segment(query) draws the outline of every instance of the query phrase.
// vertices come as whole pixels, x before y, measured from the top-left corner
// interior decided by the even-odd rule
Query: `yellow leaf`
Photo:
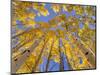
[[[49,14],[48,10],[44,8],[43,8],[39,10],[40,14],[44,16],[48,16]]]
[[[53,11],[56,13],[60,12],[61,9],[59,4],[53,4],[52,7]]]

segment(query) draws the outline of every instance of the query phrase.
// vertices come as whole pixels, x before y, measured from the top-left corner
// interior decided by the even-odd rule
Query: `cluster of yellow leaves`
[[[38,29],[34,29],[34,30],[33,34],[35,32],[37,38],[44,36],[42,35],[44,34],[42,30]]]
[[[31,26],[29,25],[34,26],[36,24],[35,21],[32,20],[35,18],[36,14],[32,12],[30,13],[26,10],[31,7],[32,4],[27,2],[14,1],[12,2],[13,6],[13,18],[15,18],[13,22],[12,20],[12,24],[15,25],[16,25],[16,20],[17,20],[21,21],[23,25],[27,26]],[[28,20],[27,21],[27,19],[28,19]]]
[[[49,14],[48,10],[44,7],[46,5],[44,3],[38,4],[40,3],[33,3],[32,7],[34,7],[32,8],[38,11],[37,15],[40,16],[41,15],[46,16],[50,15]]]
[[[44,28],[48,29],[50,27],[49,23],[43,22],[38,22],[38,23],[40,26],[40,28]]]
[[[89,16],[95,16],[96,15],[96,11],[95,7],[87,6],[85,10],[87,11],[85,11],[88,15]]]
[[[62,5],[64,11],[71,12],[73,9],[73,5],[69,6],[71,5]]]
[[[30,31],[29,31],[24,34],[20,36],[19,37],[20,42],[22,40],[26,41],[30,39],[32,39],[35,34],[33,33],[32,35],[33,30],[32,32]],[[27,39],[27,37],[28,37],[28,38]]]
[[[55,33],[56,35],[55,31],[49,30],[47,34],[47,37],[50,38],[55,38],[56,37]]]
[[[79,6],[77,5],[73,7],[73,10],[77,11],[76,12],[76,14],[81,15],[84,13],[84,7],[83,6]]]
[[[57,13],[61,11],[61,8],[59,4],[52,4],[51,8],[52,8],[55,13]]]
[[[51,56],[52,54],[51,59],[55,61],[54,62],[60,63],[60,58],[58,50],[60,49],[53,47],[51,54]]]
[[[39,10],[40,14],[44,16],[48,16],[49,14],[48,10],[43,7],[44,8],[39,8]]]
[[[67,22],[68,25],[76,26],[79,25],[79,20],[76,18],[72,16],[69,16]]]

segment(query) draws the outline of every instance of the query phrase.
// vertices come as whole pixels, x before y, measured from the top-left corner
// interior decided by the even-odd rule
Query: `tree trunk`
[[[47,61],[46,68],[46,73],[48,71],[50,60],[52,48],[54,43],[54,38],[50,49],[50,50]]]
[[[35,63],[35,64],[32,69],[32,72],[36,72],[35,71],[38,65],[42,55],[46,44],[48,42],[48,38],[46,41],[44,39],[44,44],[42,48],[38,57]]]

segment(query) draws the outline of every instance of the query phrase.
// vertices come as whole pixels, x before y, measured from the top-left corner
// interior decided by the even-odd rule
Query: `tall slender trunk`
[[[44,34],[42,37],[38,38],[39,40],[38,42],[36,41],[32,45],[31,47],[25,50],[30,50],[30,53],[28,53],[29,56],[31,54],[31,52],[33,52],[35,49],[39,45],[40,42],[45,39],[46,35]],[[23,60],[22,62],[18,61],[16,63],[20,65],[17,65],[17,67],[16,68],[13,68],[13,72],[16,72],[25,61],[26,60],[28,59],[28,57],[23,57],[24,55],[22,55],[20,58],[19,57],[17,58],[18,60]],[[12,64],[13,65],[16,66],[15,64]],[[23,58],[25,59],[23,60]],[[20,63],[20,64],[19,63]]]
[[[20,33],[13,36],[12,35],[12,39],[13,39],[22,35],[28,33],[32,31],[32,29],[28,30],[26,30]]]
[[[30,71],[31,73],[31,70],[27,63],[25,63],[28,68]]]
[[[44,39],[44,45],[43,46],[37,59],[34,66],[33,65],[32,72],[34,72],[35,71],[38,65],[42,55],[46,44],[48,42],[48,38],[46,41]]]
[[[60,71],[63,71],[64,69],[63,57],[61,53],[60,42],[60,37],[59,39],[59,50],[60,62]]]
[[[30,42],[34,39],[35,35],[31,39],[26,40],[27,41],[23,40],[23,43],[21,44],[22,41],[17,46],[13,48],[13,51],[15,52],[15,51],[19,50],[23,46]],[[24,42],[25,41],[25,42]]]
[[[50,60],[52,49],[54,42],[54,38],[50,49],[50,50],[47,60],[46,69],[46,73],[48,71]]]
[[[95,55],[90,48],[85,48],[84,44],[84,45],[82,40],[75,40],[75,43],[78,43],[76,47],[79,47],[81,49],[81,51],[85,55],[86,59],[88,59],[88,62],[89,62],[89,66],[91,66],[91,67],[95,67]],[[88,55],[85,55],[86,52],[89,52],[89,54]],[[77,38],[74,35],[73,38]],[[80,44],[79,46],[78,44]],[[91,59],[93,59],[91,60]],[[93,61],[92,61],[93,60]]]
[[[69,66],[70,70],[72,70],[72,67],[66,55],[68,55],[66,53],[66,49],[64,44],[62,43],[64,50],[66,59]]]

